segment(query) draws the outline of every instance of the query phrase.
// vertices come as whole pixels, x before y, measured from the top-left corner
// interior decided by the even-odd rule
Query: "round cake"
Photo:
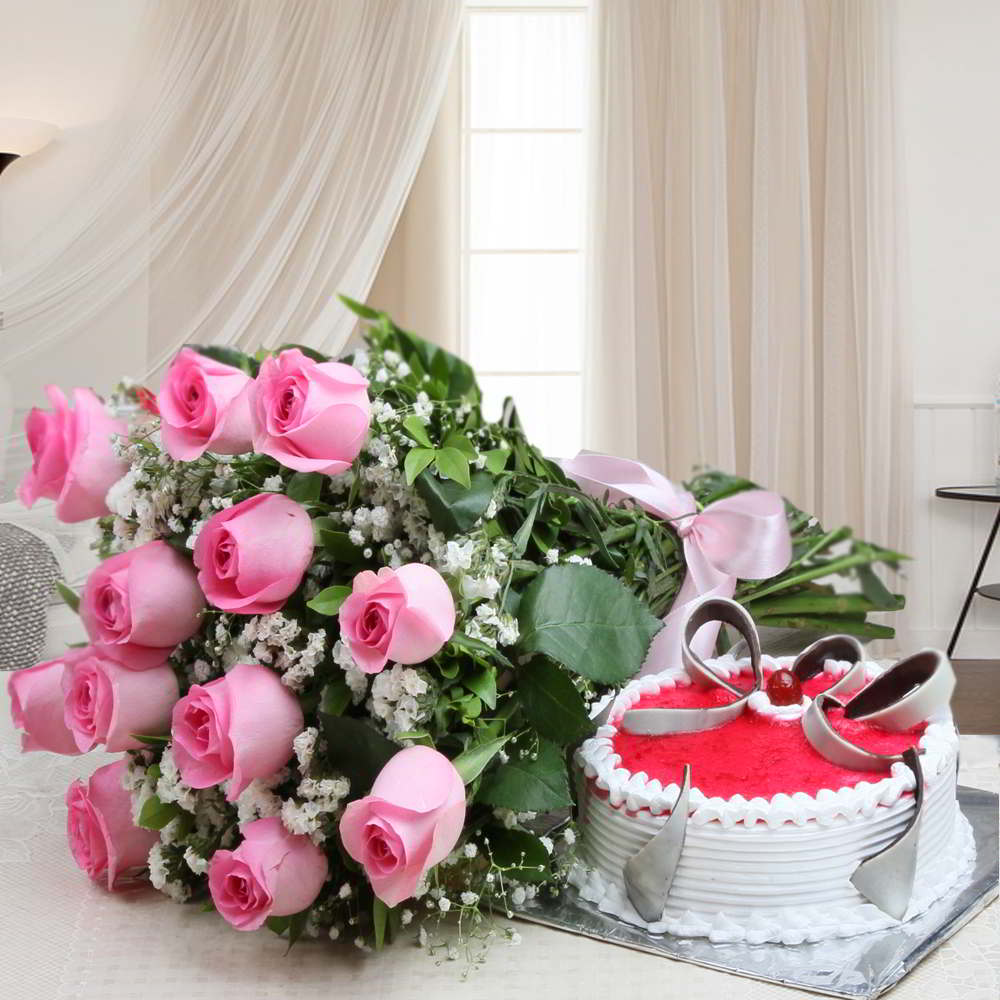
[[[570,878],[582,896],[603,911],[655,933],[708,937],[711,941],[796,944],[875,931],[899,922],[867,899],[850,880],[860,865],[900,839],[912,824],[918,807],[913,770],[900,760],[884,774],[837,765],[815,750],[801,723],[813,700],[854,670],[864,687],[883,673],[878,664],[827,660],[821,672],[801,684],[801,701],[789,704],[779,684],[792,659],[761,659],[764,686],[749,696],[742,714],[715,728],[648,736],[627,731],[622,719],[630,710],[664,708],[703,709],[735,703],[739,696],[726,688],[698,686],[682,668],[640,678],[624,688],[612,704],[607,721],[577,751],[582,859]],[[957,806],[958,737],[948,708],[902,733],[845,717],[842,709],[832,707],[827,716],[834,731],[851,744],[877,754],[896,755],[916,746],[925,784],[916,832],[916,871],[903,919],[910,920],[948,892],[971,868],[975,855],[971,828]],[[690,765],[690,786],[682,846],[660,919],[643,919],[630,899],[625,867],[667,822],[682,792],[685,765]],[[707,662],[711,670],[737,687],[751,687],[751,661],[724,656]]]

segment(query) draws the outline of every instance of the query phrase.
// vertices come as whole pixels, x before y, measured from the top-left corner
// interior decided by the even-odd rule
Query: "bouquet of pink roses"
[[[25,749],[77,755],[100,745],[123,756],[67,791],[69,845],[80,867],[111,889],[139,875],[177,901],[200,901],[239,930],[269,929],[289,937],[347,934],[361,946],[379,945],[412,921],[457,914],[467,936],[489,937],[487,914],[523,905],[540,889],[559,892],[573,851],[568,751],[591,732],[594,703],[640,670],[673,665],[673,618],[705,592],[734,594],[765,624],[883,636],[865,613],[899,606],[870,570],[899,556],[833,531],[747,481],[710,472],[679,488],[641,465],[587,454],[560,466],[529,443],[509,402],[499,423],[484,420],[475,376],[465,362],[397,328],[386,316],[349,302],[369,323],[362,346],[339,362],[295,345],[251,357],[224,347],[184,347],[169,367],[158,394],[125,385],[105,404],[87,389],[75,389],[74,404],[50,387],[51,411],[33,410],[25,426],[34,461],[18,492],[25,504],[51,497],[62,520],[98,519],[101,562],[79,596],[63,591],[79,612],[90,643],[10,677],[11,709]],[[857,575],[863,592],[846,599],[818,581],[835,573]]]

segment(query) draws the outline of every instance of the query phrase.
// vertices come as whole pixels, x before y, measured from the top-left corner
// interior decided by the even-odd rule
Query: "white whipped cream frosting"
[[[582,896],[601,911],[659,934],[708,937],[711,941],[796,944],[874,931],[897,924],[859,894],[848,879],[856,864],[896,838],[912,815],[914,775],[903,763],[894,764],[889,775],[844,788],[760,797],[710,797],[692,787],[686,846],[662,920],[647,924],[627,899],[622,877],[624,862],[654,834],[677,799],[679,788],[624,769],[611,743],[622,715],[645,695],[692,682],[681,669],[638,679],[617,695],[607,724],[577,750],[576,760],[586,780],[581,801],[582,857],[569,878]],[[971,830],[955,801],[958,737],[948,712],[930,721],[919,742],[926,787],[915,888],[906,920],[925,909],[967,877],[976,855]],[[723,656],[710,664],[724,677],[739,675],[746,662]],[[851,668],[847,662],[828,661],[824,669],[837,680]],[[866,663],[867,681],[883,672],[877,664]],[[764,659],[773,670],[793,661]],[[779,723],[795,716],[774,713],[769,716]],[[804,712],[806,704],[787,707]]]

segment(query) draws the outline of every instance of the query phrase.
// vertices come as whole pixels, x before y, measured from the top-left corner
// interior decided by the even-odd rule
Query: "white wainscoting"
[[[914,406],[915,483],[913,560],[908,567],[908,609],[900,623],[900,642],[906,652],[925,644],[945,649],[997,509],[993,504],[935,498],[935,487],[992,483],[996,415],[990,397],[919,397]],[[975,597],[954,656],[960,658],[1000,658],[1000,603]],[[1000,582],[1000,538],[983,576],[982,583]]]

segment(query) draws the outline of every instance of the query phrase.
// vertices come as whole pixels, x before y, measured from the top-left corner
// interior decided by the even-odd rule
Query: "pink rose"
[[[173,708],[171,727],[174,759],[185,782],[193,788],[211,787],[229,778],[228,801],[234,801],[253,779],[269,777],[286,764],[293,754],[293,740],[304,728],[304,718],[298,699],[269,668],[259,665],[237,664],[223,677],[202,685],[195,684]]]
[[[105,560],[90,574],[81,597],[80,616],[91,640],[106,655],[137,671],[161,664],[177,644],[191,637],[200,628],[200,616],[205,604],[194,570],[189,561],[164,542],[156,540]]]
[[[299,585],[312,557],[313,549],[313,531],[310,519],[304,508],[282,494],[260,494],[214,515],[201,529],[194,548],[194,563],[199,568],[198,581],[209,602],[219,608],[244,614],[268,614],[280,609]]]
[[[113,889],[120,878],[146,866],[150,849],[159,841],[159,833],[133,825],[130,793],[122,786],[127,762],[122,758],[95,771],[85,785],[80,779],[73,782],[67,791],[65,800],[68,808],[67,831],[71,852],[78,866],[96,881],[106,879],[108,890]]]
[[[181,461],[194,461],[207,450],[218,454],[239,454],[251,450],[251,429],[249,397],[245,391],[252,381],[242,370],[214,360],[186,347],[181,349],[169,366],[163,385],[157,397],[164,446],[171,457]]]
[[[235,851],[217,850],[211,860],[208,871],[209,888],[216,909],[236,930],[255,931],[271,916],[288,916],[302,911],[314,901],[328,875],[328,863],[324,852],[307,837],[288,833],[277,816],[252,821],[242,827],[243,841]]]
[[[72,756],[80,752],[72,732],[66,725],[64,719],[64,697],[62,681],[66,664],[82,656],[81,650],[70,650],[62,658],[40,663],[30,668],[17,671],[10,675],[7,686],[11,704],[11,714],[15,727],[21,731],[21,752],[44,750]]]
[[[79,751],[87,752],[102,742],[108,751],[115,752],[138,748],[145,745],[133,735],[161,734],[168,730],[173,707],[179,696],[178,682],[172,669],[165,664],[141,671],[131,670],[112,660],[104,658],[94,648],[88,648],[66,665],[62,678],[64,698],[63,717]]]
[[[376,574],[366,569],[355,576],[351,595],[345,600],[339,611],[341,636],[346,641],[355,660],[365,673],[379,673],[389,660],[406,664],[419,663],[436,654],[453,634],[456,614],[453,597],[446,583],[439,573],[425,564],[411,563],[394,570],[385,566]]]
[[[110,513],[104,500],[110,487],[127,472],[128,465],[113,453],[111,435],[127,433],[125,424],[110,417],[98,397],[88,388],[73,389],[75,409],[70,409],[65,395],[57,386],[48,385],[45,390],[53,407],[52,413],[34,407],[25,420],[25,432],[32,455],[32,467],[26,472],[17,489],[18,499],[29,508],[41,497],[55,500],[57,519],[66,522],[78,522]]]
[[[412,896],[422,875],[447,856],[458,840],[465,820],[465,788],[461,777],[448,759],[430,747],[418,745],[402,750],[390,759],[374,782],[370,795],[347,806],[340,822],[340,834],[346,852],[364,867],[376,895],[390,907]]]
[[[250,393],[254,450],[272,457],[285,466],[300,471],[316,471],[332,476],[347,469],[362,448],[370,422],[370,405],[366,390],[368,381],[353,367],[339,362],[316,363],[297,349],[290,349],[264,360]]]

